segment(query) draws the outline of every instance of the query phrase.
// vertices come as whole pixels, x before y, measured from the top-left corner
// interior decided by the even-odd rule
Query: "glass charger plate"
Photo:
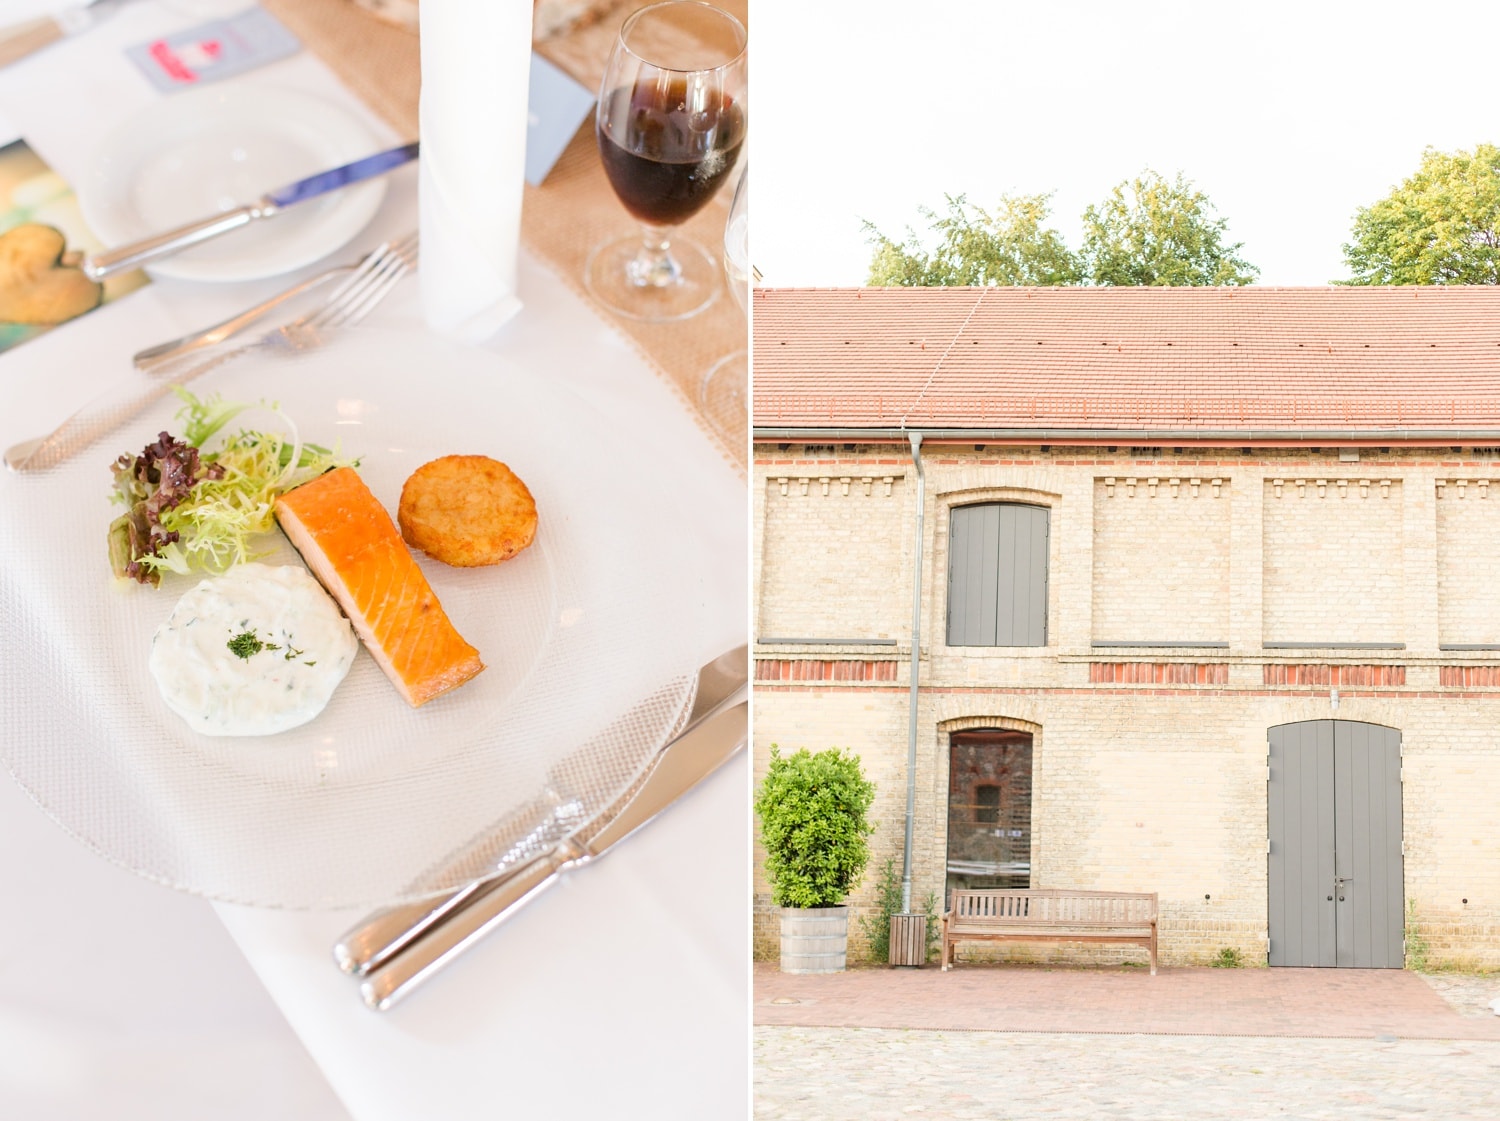
[[[540,513],[537,540],[526,552],[498,566],[462,570],[416,555],[458,631],[479,649],[488,668],[464,686],[417,709],[408,707],[363,648],[326,711],[307,725],[271,737],[223,738],[196,734],[165,706],[146,665],[152,634],[198,577],[167,576],[159,589],[112,580],[106,562],[105,527],[120,508],[107,502],[110,462],[177,427],[169,397],[55,470],[0,481],[0,748],[14,776],[58,823],[106,857],[160,882],[221,900],[282,907],[354,906],[415,897],[459,884],[476,870],[452,854],[468,852],[503,818],[523,831],[533,807],[584,794],[592,806],[623,785],[678,722],[690,698],[699,645],[702,561],[689,526],[644,457],[571,391],[511,366],[503,357],[413,333],[361,330],[302,357],[242,357],[194,384],[196,393],[278,403],[306,439],[361,458],[360,474],[388,511],[395,512],[404,479],[421,464],[444,454],[484,454],[508,463],[532,489]],[[263,539],[272,565],[302,563],[280,532]],[[279,418],[256,409],[230,425],[267,426]]]

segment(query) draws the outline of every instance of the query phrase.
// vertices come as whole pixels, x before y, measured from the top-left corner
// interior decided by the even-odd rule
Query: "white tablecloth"
[[[332,941],[359,914],[278,912],[212,904],[138,879],[89,852],[46,818],[13,782],[0,782],[0,1115],[35,1121],[214,1119],[218,1121],[410,1121],[428,1118],[727,1118],[749,1114],[749,768],[742,757],[605,860],[559,886],[395,1010],[380,1016],[367,1010],[328,956]],[[488,345],[516,361],[582,388],[662,464],[661,478],[698,517],[672,531],[701,534],[712,558],[702,658],[743,640],[746,628],[747,545],[744,487],[664,385],[623,340],[538,261],[522,255],[522,314]],[[136,349],[221,318],[288,284],[284,277],[241,285],[156,284],[0,356],[0,448],[43,431],[112,382]],[[103,131],[157,97],[122,57],[123,47],[192,22],[192,5],[135,0],[106,24],[0,73],[0,115],[65,177],[76,181]],[[376,222],[336,259],[340,261],[415,223],[415,175],[398,171]],[[251,75],[363,108],[306,53]],[[421,330],[415,284],[407,283],[370,320],[381,327]],[[5,19],[37,3],[0,4]]]

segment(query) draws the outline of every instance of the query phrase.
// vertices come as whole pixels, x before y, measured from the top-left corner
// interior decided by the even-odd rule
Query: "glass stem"
[[[663,288],[681,283],[681,268],[670,253],[670,229],[642,223],[642,246],[627,268],[630,283],[637,287]]]

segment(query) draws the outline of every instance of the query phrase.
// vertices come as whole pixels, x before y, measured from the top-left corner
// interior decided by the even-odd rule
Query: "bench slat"
[[[1149,933],[1152,928],[1152,924],[1078,923],[1019,923],[1001,922],[976,924],[958,922],[950,925],[950,930],[955,933],[968,933],[981,934],[989,932],[1035,932],[1039,934],[1062,932],[1071,930],[1131,933]]]

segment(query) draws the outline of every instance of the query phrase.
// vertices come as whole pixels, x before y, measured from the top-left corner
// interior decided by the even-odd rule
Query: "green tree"
[[[811,754],[804,747],[790,756],[782,756],[774,743],[768,771],[756,795],[754,806],[761,823],[762,840],[766,850],[766,873],[772,884],[774,905],[795,908],[815,908],[839,905],[862,874],[868,859],[867,837],[874,831],[867,815],[874,798],[875,786],[864,778],[858,757],[835,748]]]
[[[968,203],[965,195],[946,196],[947,212],[943,216],[925,207],[920,210],[936,237],[937,247],[929,253],[916,233],[908,227],[906,240],[899,243],[881,233],[870,221],[863,227],[874,249],[867,281],[872,286],[1026,286],[1078,284],[1080,278],[1077,261],[1057,230],[1047,227],[1050,194],[1002,196],[993,212]]]
[[[1148,169],[1135,179],[1118,184],[1103,204],[1087,207],[1083,217],[1085,234],[1081,253],[1084,271],[1090,283],[1107,286],[1172,286],[1243,285],[1253,283],[1260,270],[1237,255],[1243,243],[1225,244],[1227,220],[1217,216],[1210,200],[1179,172],[1172,182]]]
[[[1351,241],[1342,248],[1352,278],[1337,283],[1369,285],[1500,284],[1500,148],[1482,143],[1471,152],[1442,153],[1427,147],[1417,171],[1381,200],[1356,212]]]

